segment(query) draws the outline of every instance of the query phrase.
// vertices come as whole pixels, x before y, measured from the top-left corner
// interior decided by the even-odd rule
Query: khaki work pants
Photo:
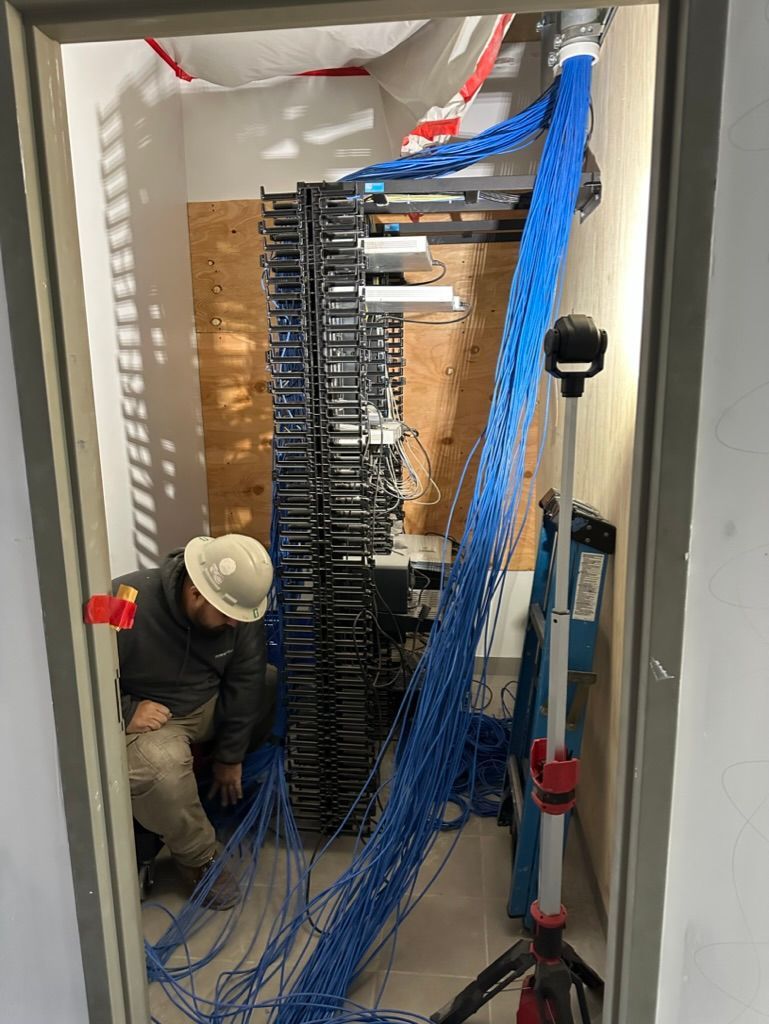
[[[177,861],[184,866],[200,867],[217,854],[215,832],[200,802],[190,744],[210,740],[214,734],[214,717],[218,696],[214,697],[188,716],[171,719],[157,731],[126,735],[129,781],[134,816],[144,828],[160,835]]]

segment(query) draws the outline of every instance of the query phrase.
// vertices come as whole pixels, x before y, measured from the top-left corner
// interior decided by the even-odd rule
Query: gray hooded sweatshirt
[[[247,752],[254,726],[268,710],[269,698],[265,684],[266,653],[264,622],[244,623],[218,633],[210,633],[196,628],[181,609],[181,588],[185,576],[183,550],[170,553],[159,569],[140,570],[113,580],[113,588],[125,583],[138,591],[135,623],[132,629],[120,631],[118,635],[121,699],[124,722],[128,724],[139,702],[145,699],[164,704],[176,718],[188,715],[218,694],[214,758],[222,763],[240,763]]]

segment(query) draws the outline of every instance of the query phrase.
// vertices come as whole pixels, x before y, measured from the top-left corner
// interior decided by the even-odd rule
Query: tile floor
[[[521,935],[520,922],[508,919],[505,908],[510,869],[510,836],[491,819],[471,819],[457,840],[450,859],[423,899],[400,928],[389,977],[384,973],[391,949],[380,951],[349,997],[370,1007],[379,993],[379,1006],[406,1010],[427,1016],[444,1004]],[[272,889],[266,884],[273,869],[272,852],[268,852],[250,899],[218,958],[195,975],[197,993],[204,998],[211,994],[221,972],[255,963],[264,935],[253,945],[254,922],[264,910],[267,926],[279,902],[280,883]],[[568,846],[565,874],[566,901],[570,911],[568,939],[599,972],[604,970],[605,942],[578,832],[572,829]],[[353,841],[344,837],[322,858],[313,872],[313,893],[328,885],[349,863]],[[153,897],[175,912],[185,901],[172,864],[161,854]],[[473,1018],[480,1024],[513,1024],[518,996],[513,989],[499,994]],[[171,1003],[159,985],[150,986],[152,1013],[159,1024],[182,1024],[189,1019]],[[211,914],[190,944],[192,956],[207,950],[220,932],[227,915]],[[169,919],[156,906],[143,906],[145,936],[152,942],[164,931]],[[429,879],[456,836],[441,834],[423,869],[425,880]],[[171,963],[183,963],[183,954],[177,951]],[[313,848],[314,837],[307,837],[308,858]],[[265,1019],[262,1013],[253,1016],[254,1022]]]

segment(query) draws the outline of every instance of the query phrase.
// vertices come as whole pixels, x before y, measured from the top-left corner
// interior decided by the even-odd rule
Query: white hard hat
[[[243,622],[255,621],[263,617],[267,608],[267,597],[273,581],[273,567],[268,553],[261,543],[245,535],[229,534],[218,538],[196,537],[189,541],[184,550],[185,567],[193,584],[207,601],[224,615]]]

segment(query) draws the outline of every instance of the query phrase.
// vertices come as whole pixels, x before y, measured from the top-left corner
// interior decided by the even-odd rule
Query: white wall
[[[708,304],[675,771],[657,1022],[663,1024],[758,1024],[769,1015],[769,621],[769,350],[766,327],[766,297],[769,292],[769,63],[769,23],[766,4],[731,0],[714,231],[714,254]]]
[[[177,80],[143,41],[67,45],[62,48],[95,395],[112,571],[116,574],[155,563],[172,548],[207,529],[207,501],[186,213],[186,182],[181,105]]]
[[[5,529],[3,599],[0,603],[0,721],[13,740],[0,742],[0,777],[4,780],[0,796],[0,1017],[15,1024],[36,1024],[55,1020],[60,1024],[85,1024],[87,1010],[49,681],[30,512],[9,335],[8,315],[3,279],[0,272],[0,435],[3,439],[3,471],[0,477],[0,521]]]
[[[114,574],[155,563],[166,551],[207,528],[206,485],[188,253],[186,202],[257,197],[261,186],[271,190],[291,189],[298,180],[334,179],[357,167],[396,156],[399,142],[387,136],[379,86],[370,78],[296,77],[229,91],[199,82],[181,83],[142,40],[70,45],[62,49],[72,151],[111,563]],[[539,91],[539,63],[535,46],[511,45],[464,122],[467,135],[515,112]],[[494,656],[518,656],[523,604],[511,613],[517,627],[499,633]],[[473,169],[477,174],[520,169],[489,163]],[[508,602],[526,592],[518,581],[508,589]]]
[[[191,202],[257,198],[263,185],[269,192],[293,189],[298,181],[335,180],[358,167],[394,157],[385,128],[380,89],[371,77],[292,77],[229,90],[199,82],[184,83],[181,90],[189,198]]]
[[[481,639],[476,652],[476,658],[483,658],[486,653],[491,658],[490,673],[506,673],[518,669],[511,662],[521,658],[527,623],[533,576],[533,571],[516,570],[505,573],[503,586],[493,599],[489,615],[489,638],[495,621],[496,627],[490,645],[485,637]]]
[[[380,88],[372,77],[292,77],[229,90],[197,81],[181,84],[189,202],[199,202],[258,197],[260,185],[273,192],[293,188],[297,181],[334,180],[365,165],[398,157],[401,140],[388,137]],[[462,122],[462,138],[470,136],[519,111],[540,93],[539,46],[517,43],[503,47],[498,64]],[[533,173],[539,146],[521,153],[484,162],[466,170],[465,174]]]

